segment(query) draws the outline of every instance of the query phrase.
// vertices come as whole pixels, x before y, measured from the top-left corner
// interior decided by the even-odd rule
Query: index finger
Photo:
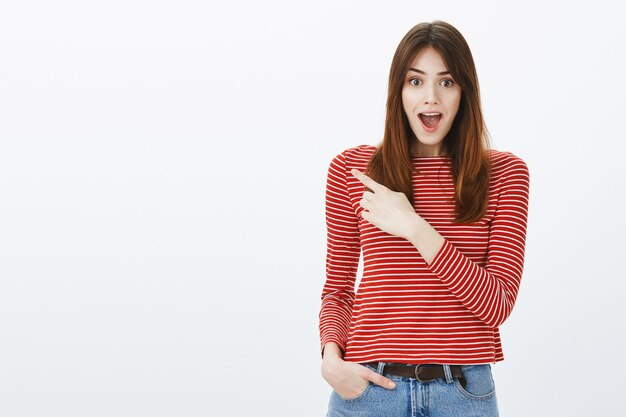
[[[355,168],[351,169],[351,173],[365,185],[375,192],[379,191],[386,187],[383,185],[378,183],[366,175]]]

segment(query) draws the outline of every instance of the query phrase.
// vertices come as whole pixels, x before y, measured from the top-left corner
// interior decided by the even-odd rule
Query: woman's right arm
[[[333,158],[330,163],[327,175],[325,205],[327,233],[326,277],[321,296],[321,306],[319,314],[320,351],[331,342],[335,343],[344,353],[347,340],[355,295],[355,283],[361,250],[358,220],[351,203],[347,185],[346,150]]]
[[[326,266],[326,280],[322,293],[322,304],[319,317],[320,321],[321,354],[322,358],[322,375],[338,394],[345,398],[354,398],[367,387],[369,381],[387,388],[393,388],[387,384],[394,383],[387,378],[360,364],[343,360],[345,342],[347,338],[352,311],[356,274],[361,251],[358,221],[350,201],[347,186],[347,173],[344,151],[332,159],[328,171],[326,191],[326,215],[328,234],[328,240]]]

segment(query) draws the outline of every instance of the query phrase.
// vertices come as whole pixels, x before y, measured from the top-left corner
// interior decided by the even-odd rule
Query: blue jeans
[[[396,382],[396,387],[392,389],[385,388],[371,382],[358,397],[351,399],[343,399],[336,391],[332,390],[326,417],[451,417],[462,416],[498,417],[499,415],[494,382],[490,364],[462,365],[462,370],[467,383],[464,389],[458,379],[451,376],[449,365],[444,365],[446,378],[440,378],[425,382],[420,382],[416,378],[393,375],[383,372],[384,361],[379,363],[377,368],[364,363],[362,365]]]

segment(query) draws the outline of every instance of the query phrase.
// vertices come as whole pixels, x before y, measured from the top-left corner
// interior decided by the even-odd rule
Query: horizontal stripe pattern
[[[328,170],[326,190],[326,214],[327,236],[326,279],[322,290],[319,317],[320,353],[327,342],[335,342],[342,348],[344,360],[355,362],[384,361],[388,362],[470,364],[493,363],[504,359],[498,326],[511,314],[519,289],[523,268],[529,193],[529,171],[524,161],[510,152],[492,150],[493,171],[489,187],[488,210],[478,222],[454,225],[454,186],[451,170],[451,158],[446,156],[412,157],[416,171],[413,175],[416,212],[433,226],[446,240],[429,266],[410,242],[382,231],[360,216],[362,209],[359,204],[365,186],[349,173],[353,167],[363,171],[376,148],[371,145],[361,145],[343,151],[332,159]],[[361,253],[363,257],[363,274],[356,292],[355,287],[358,266]]]

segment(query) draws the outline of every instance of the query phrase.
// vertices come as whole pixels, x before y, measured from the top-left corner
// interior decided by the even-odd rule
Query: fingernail
[[[389,382],[388,384],[389,388],[395,388],[396,384],[393,382]]]

